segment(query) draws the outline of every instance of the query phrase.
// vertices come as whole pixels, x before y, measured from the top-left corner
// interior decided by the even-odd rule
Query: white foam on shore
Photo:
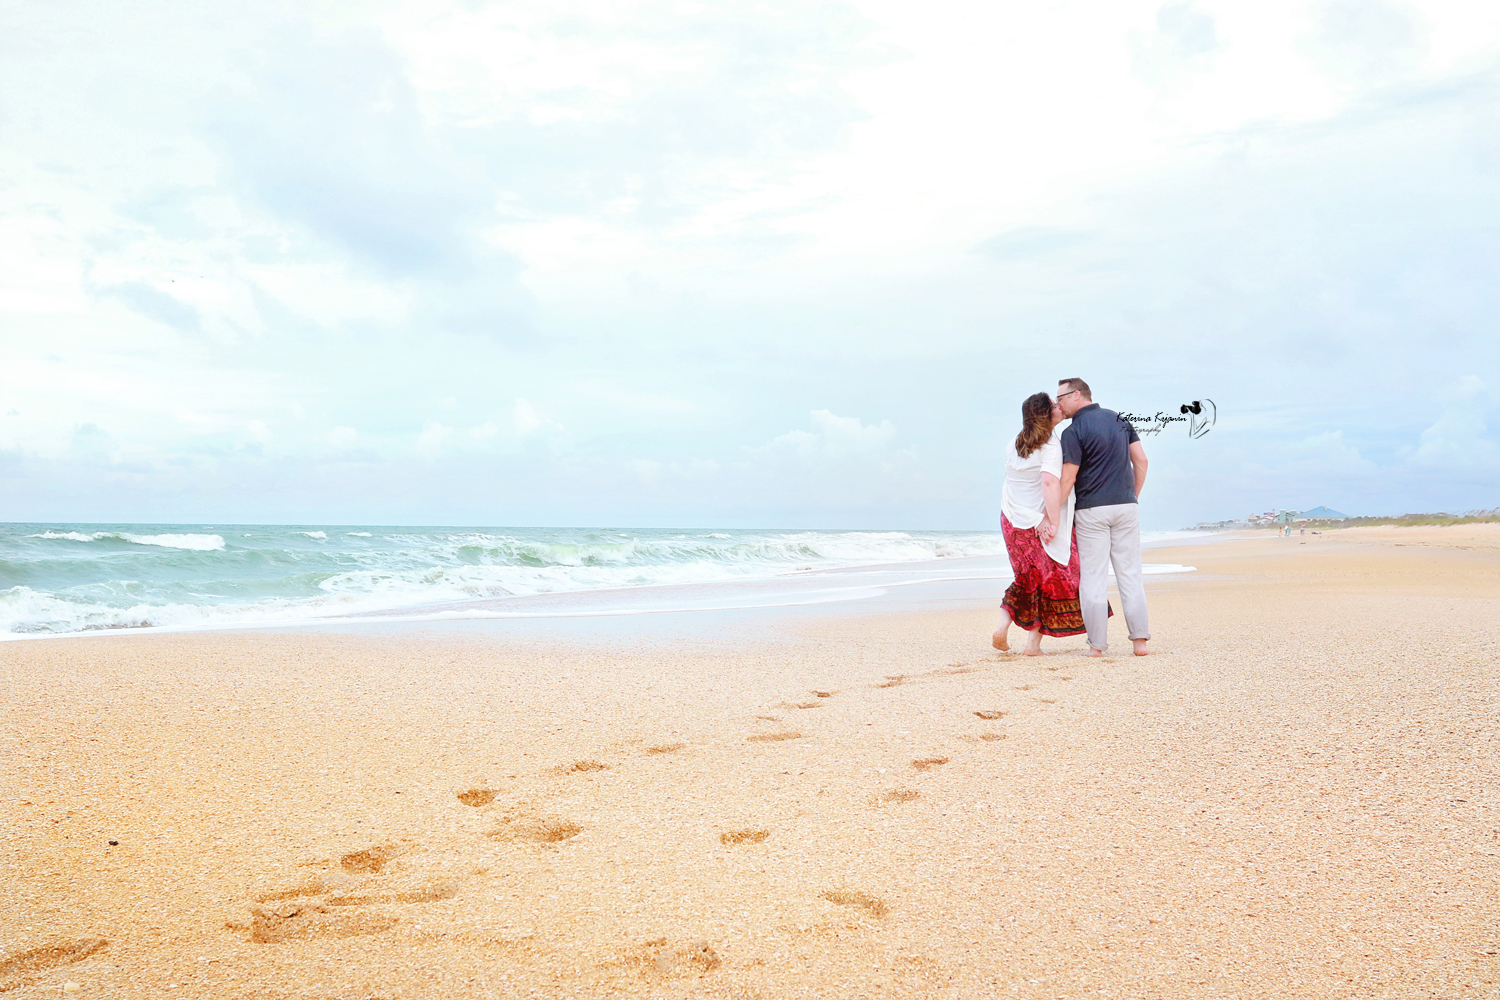
[[[35,623],[28,631],[0,632],[0,641],[167,632],[213,631],[275,627],[443,621],[613,617],[634,615],[783,608],[866,600],[894,589],[939,584],[988,584],[998,593],[1012,577],[1008,567],[994,557],[937,561],[901,566],[850,567],[832,572],[716,583],[578,590],[536,595],[517,603],[506,595],[476,598],[470,594],[455,595],[447,602],[393,605],[390,595],[378,593],[331,594],[312,600],[272,599],[249,605],[140,605],[123,609],[97,605],[85,607],[19,586],[0,592],[0,616]],[[1143,573],[1153,575],[1194,572],[1194,567],[1172,564],[1144,564]],[[530,601],[546,598],[558,606],[530,609]]]
[[[133,526],[37,525],[0,537],[0,556],[13,568],[12,587],[0,591],[0,638],[133,632],[155,629],[247,628],[361,619],[370,616],[416,616],[464,609],[493,618],[499,603],[570,594],[602,594],[613,609],[630,608],[641,588],[672,588],[693,603],[699,593],[726,600],[727,588],[763,584],[782,591],[781,580],[803,588],[846,581],[846,589],[916,580],[1010,577],[1003,540],[996,532],[876,531],[620,531],[613,529],[332,529],[266,526],[225,536],[200,530],[142,531]],[[1163,562],[1142,567],[1150,575],[1193,572],[1193,567]],[[761,593],[756,607],[801,601],[797,594],[768,599]],[[1174,544],[1183,533],[1156,533],[1147,543]]]

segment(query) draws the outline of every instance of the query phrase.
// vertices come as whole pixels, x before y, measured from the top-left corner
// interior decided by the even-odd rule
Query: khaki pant
[[[1108,646],[1108,576],[1112,565],[1130,639],[1149,639],[1149,626],[1141,563],[1138,504],[1127,503],[1076,510],[1074,523],[1081,571],[1079,591],[1080,608],[1091,647],[1103,651]]]

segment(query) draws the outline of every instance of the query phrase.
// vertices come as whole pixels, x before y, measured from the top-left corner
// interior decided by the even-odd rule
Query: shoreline
[[[1120,626],[1103,661],[1080,658],[1081,638],[1047,641],[1038,660],[988,649],[995,600],[931,592],[929,599],[723,616],[714,631],[565,633],[451,628],[142,635],[137,643],[6,643],[0,653],[9,710],[0,720],[7,837],[0,845],[0,985],[21,1000],[77,983],[84,995],[123,997],[532,997],[1160,997],[1489,995],[1497,988],[1500,748],[1493,708],[1500,700],[1500,534],[1330,542],[1251,538],[1182,550],[1199,573],[1148,579],[1154,654],[1131,657]],[[1463,622],[1460,629],[1383,629],[1402,616]]]
[[[91,628],[70,632],[0,632],[0,642],[108,636],[355,627],[363,623],[378,626],[439,624],[446,621],[512,621],[745,611],[844,603],[882,595],[892,588],[930,586],[967,581],[978,585],[1011,579],[1008,558],[1004,556],[959,556],[790,571],[732,581],[604,587],[461,601],[444,601],[327,615],[264,621],[245,620],[169,625]],[[1171,537],[1152,540],[1142,550],[1207,543],[1204,539]],[[1192,566],[1147,563],[1146,575],[1192,571]]]

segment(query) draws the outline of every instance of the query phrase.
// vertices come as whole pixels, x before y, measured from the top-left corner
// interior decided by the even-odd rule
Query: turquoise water
[[[331,526],[0,524],[0,635],[50,634],[150,627],[185,627],[308,621],[482,599],[671,584],[700,584],[769,578],[811,570],[1005,553],[999,532],[681,530]]]

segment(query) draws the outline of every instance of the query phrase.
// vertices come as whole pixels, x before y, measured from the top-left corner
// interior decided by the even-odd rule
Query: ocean
[[[503,608],[506,599],[548,594],[771,579],[821,570],[1005,553],[999,532],[875,531],[682,530],[284,525],[13,524],[0,524],[0,638],[124,629],[217,627],[305,622],[378,614],[420,615],[425,609],[479,605]]]

